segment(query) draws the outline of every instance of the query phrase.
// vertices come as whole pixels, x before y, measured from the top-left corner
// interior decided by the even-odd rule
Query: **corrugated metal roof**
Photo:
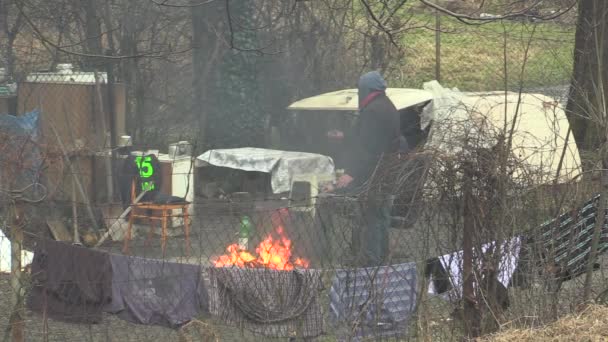
[[[388,266],[341,270],[337,270],[330,292],[330,318],[334,326],[336,326],[338,335],[349,340],[354,339],[359,339],[370,336],[378,337],[394,337],[406,335],[410,316],[415,309],[416,297],[416,281],[417,276],[415,262]],[[339,329],[344,326],[346,330]]]
[[[92,72],[74,71],[71,64],[58,64],[56,72],[37,72],[29,74],[26,79],[27,82],[48,83],[62,83],[85,84],[96,84],[96,73],[99,83],[107,83],[107,74],[104,72]]]

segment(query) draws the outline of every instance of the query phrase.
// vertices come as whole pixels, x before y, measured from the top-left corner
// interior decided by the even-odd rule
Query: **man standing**
[[[391,182],[395,176],[390,174],[399,152],[406,153],[409,148],[407,141],[401,134],[399,113],[386,94],[386,83],[382,76],[376,70],[365,74],[360,77],[358,85],[359,107],[359,120],[352,139],[353,143],[344,174],[338,180],[336,186],[357,195],[360,203],[363,222],[355,240],[359,240],[358,261],[361,266],[372,266],[384,264],[387,260],[389,249],[389,231],[394,187]]]

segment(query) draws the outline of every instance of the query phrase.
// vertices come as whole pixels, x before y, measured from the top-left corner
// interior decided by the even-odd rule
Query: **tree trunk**
[[[567,111],[574,136],[580,150],[584,152],[595,152],[595,160],[589,158],[582,165],[588,169],[602,168],[600,179],[601,195],[598,207],[598,217],[594,230],[589,260],[586,274],[583,299],[587,302],[591,293],[593,266],[596,260],[598,247],[605,220],[605,211],[608,194],[608,181],[605,169],[608,165],[608,158],[604,150],[608,133],[608,118],[606,112],[608,108],[608,71],[606,67],[608,63],[608,23],[606,23],[608,6],[605,0],[580,0],[579,5],[579,13],[575,40],[574,69]]]
[[[95,0],[84,0],[82,4],[85,16],[86,53],[99,56],[102,56],[102,36],[100,16],[98,14]],[[97,70],[101,67],[102,57],[92,57],[87,59],[85,64],[89,67]]]
[[[599,69],[601,64],[605,64],[608,60],[608,50],[602,47],[608,42],[608,27],[605,23],[608,4],[602,0],[580,0],[579,5],[579,11],[575,39],[574,66],[568,102],[566,110],[575,140],[583,156],[583,168],[588,169],[593,167],[590,160],[585,157],[585,152],[595,152],[603,143],[603,137],[602,128],[606,109],[606,105],[602,100],[608,87],[606,83],[608,72],[605,68]]]
[[[16,65],[15,62],[16,60],[14,52],[14,44],[23,24],[23,17],[20,12],[12,9],[15,5],[13,2],[5,0],[0,0],[0,25],[3,35],[0,35],[0,50],[2,51],[3,62],[5,69],[6,77],[15,80]],[[0,76],[0,83],[5,81]],[[11,18],[14,18],[14,22],[11,25]],[[1,43],[2,39],[5,43]]]
[[[137,49],[135,35],[136,17],[129,14],[134,10],[132,2],[122,2],[122,13],[121,20],[123,28],[119,40],[119,48],[122,54],[128,55],[132,56],[136,54]],[[135,88],[136,86],[135,75],[138,65],[137,59],[133,58],[129,58],[121,61],[120,66],[120,73],[122,80],[125,84],[127,89],[127,99],[135,99]],[[137,122],[135,114],[136,108],[132,100],[126,101],[126,131],[135,141],[135,133],[137,129]]]
[[[203,6],[192,7],[191,13],[193,36],[192,34],[193,43],[192,61],[193,73],[193,112],[197,116],[198,126],[198,140],[199,145],[204,145],[206,136],[207,112],[204,108],[204,100],[205,88],[203,78],[203,74],[205,55],[204,50],[205,40],[204,17]]]
[[[210,104],[208,103],[209,83],[212,67],[216,61],[220,53],[220,44],[215,34],[218,24],[218,18],[220,18],[218,3],[207,6],[195,6],[191,8],[192,38],[192,44],[193,48],[192,57],[193,79],[193,112],[198,124],[198,146],[205,146],[207,138],[207,132],[208,116]]]
[[[384,38],[385,33],[381,32],[375,32],[370,38],[370,49],[371,47],[370,65],[372,70],[378,70],[383,73],[386,69],[387,64],[386,59],[387,54],[386,47],[385,36]]]

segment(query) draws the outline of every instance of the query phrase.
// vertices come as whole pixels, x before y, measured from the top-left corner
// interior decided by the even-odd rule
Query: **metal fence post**
[[[439,11],[435,11],[435,54],[436,52],[435,79],[439,82],[441,82],[441,15]]]

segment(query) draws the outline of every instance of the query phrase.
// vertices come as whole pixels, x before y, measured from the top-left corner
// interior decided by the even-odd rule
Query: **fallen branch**
[[[97,248],[113,233],[115,228],[120,222],[122,220],[130,213],[132,206],[129,206],[118,218],[108,229],[108,231],[103,235],[99,241],[95,246]],[[137,204],[141,199],[141,198],[149,191],[145,190],[140,193],[132,204]]]

